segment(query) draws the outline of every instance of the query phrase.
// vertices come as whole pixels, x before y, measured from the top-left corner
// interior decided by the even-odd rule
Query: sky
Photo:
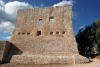
[[[91,24],[96,20],[100,20],[100,0],[0,0],[0,40],[2,41],[9,40],[11,36],[15,26],[17,11],[20,9],[24,9],[35,8],[48,7],[55,6],[53,7],[59,6],[63,6],[72,5],[72,24],[74,32],[74,36],[75,35],[78,33],[79,29],[84,28],[86,28],[84,27]]]

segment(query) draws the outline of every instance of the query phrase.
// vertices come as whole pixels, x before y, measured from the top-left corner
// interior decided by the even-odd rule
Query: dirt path
[[[93,59],[93,62],[86,64],[78,64],[67,66],[70,67],[100,67],[100,60],[98,59]]]
[[[85,64],[81,64],[69,65],[16,65],[6,64],[0,65],[0,67],[100,67],[100,59],[93,59],[93,62]]]

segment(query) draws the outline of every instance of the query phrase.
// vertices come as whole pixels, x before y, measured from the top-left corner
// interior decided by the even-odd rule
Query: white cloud
[[[4,31],[4,34],[9,33],[8,31]]]
[[[70,1],[64,0],[63,1],[53,5],[54,7],[58,6],[62,6],[73,5],[73,0],[68,0]]]
[[[60,6],[66,6],[70,5],[73,6],[74,2],[75,4],[74,0],[64,0],[58,3],[53,5],[53,7]],[[72,14],[73,19],[77,19],[78,16],[77,15],[75,11],[73,11]]]
[[[9,36],[5,37],[1,37],[6,40],[10,40],[10,37],[12,36]]]
[[[80,25],[79,29],[84,29],[85,27],[85,25],[81,26]]]
[[[10,32],[11,33],[13,31],[14,27],[14,25],[16,17],[17,11],[20,9],[25,9],[34,7],[29,4],[24,2],[14,1],[6,3],[5,4],[3,0],[0,0],[0,31],[3,31],[5,33]]]
[[[32,6],[27,3],[23,2],[15,1],[11,2],[9,2],[5,4],[5,12],[9,14],[13,17],[14,17],[15,20],[16,18],[16,14],[19,9],[23,9],[32,8]]]
[[[14,24],[10,22],[6,22],[8,21],[4,22],[1,22],[0,25],[0,31],[4,31],[4,33],[10,32],[11,33],[14,28]]]

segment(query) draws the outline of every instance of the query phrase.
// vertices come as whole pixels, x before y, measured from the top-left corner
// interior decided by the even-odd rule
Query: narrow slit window
[[[39,23],[42,23],[42,19],[39,19]]]
[[[18,35],[20,35],[20,32],[18,32]]]
[[[31,34],[29,33],[31,32],[27,32],[27,35]]]
[[[54,17],[50,17],[49,20],[49,22],[54,22]]]
[[[52,33],[54,32],[50,32],[50,35],[54,34]]]
[[[65,34],[65,31],[63,31],[62,34]]]
[[[25,33],[22,33],[22,35],[25,35]]]
[[[58,30],[56,33],[57,34],[59,34]]]
[[[41,31],[37,31],[37,36],[41,35]]]

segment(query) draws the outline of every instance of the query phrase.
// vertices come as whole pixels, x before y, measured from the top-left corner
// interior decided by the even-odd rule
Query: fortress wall
[[[71,32],[67,29],[72,29],[71,24],[72,24],[71,11],[71,6],[67,6],[69,7],[57,7],[53,8],[53,7],[42,8],[38,8],[23,10],[18,11],[18,14],[16,22],[15,29],[13,33],[14,33],[13,35],[17,36],[19,31],[20,33],[24,32],[28,32],[28,31],[32,33],[34,36],[35,38],[37,30],[41,30],[42,32],[42,36],[45,35],[43,36],[47,35],[51,35],[49,33],[51,30],[52,32],[61,31],[59,32],[65,31],[66,33]],[[54,22],[50,22],[49,19],[50,17],[54,17]],[[42,23],[39,23],[39,19],[42,19]],[[66,35],[68,35],[67,33]]]
[[[0,63],[5,62],[7,63],[8,62],[12,64],[29,64],[44,64],[55,64],[59,65],[64,64],[73,64],[88,63],[89,61],[89,59],[80,55],[79,55],[76,43],[75,38],[73,31],[72,24],[72,13],[71,6],[64,6],[60,7],[56,7],[38,8],[31,9],[19,10],[17,16],[15,28],[12,34],[10,41],[11,43],[4,41],[0,41]]]
[[[46,40],[38,40],[36,37],[36,40],[32,40],[28,42],[26,41],[21,41],[17,42],[17,44],[14,44],[24,53],[22,54],[28,54],[26,55],[32,54],[30,55],[35,54],[33,55],[38,54],[38,55],[40,54],[47,55],[45,54],[52,55],[70,55],[74,54],[72,53],[77,54],[77,50],[74,45],[73,47],[73,44],[76,44],[74,42],[70,44],[70,42],[69,44],[66,38],[66,40],[61,38],[62,39],[58,39]],[[16,43],[16,41],[14,42],[15,43]]]
[[[72,25],[72,13],[71,6],[66,6],[62,7],[52,7],[42,8],[38,8],[23,10],[19,10],[18,13],[17,17],[16,22],[15,28],[11,37],[10,42],[14,44],[18,49],[22,51],[23,54],[35,54],[56,55],[68,55],[77,54],[78,52],[75,39],[73,32]],[[54,18],[54,21],[52,22],[50,22],[50,18]],[[39,23],[39,19],[40,21],[42,18],[42,23]],[[14,50],[15,49],[12,49],[12,53]]]

